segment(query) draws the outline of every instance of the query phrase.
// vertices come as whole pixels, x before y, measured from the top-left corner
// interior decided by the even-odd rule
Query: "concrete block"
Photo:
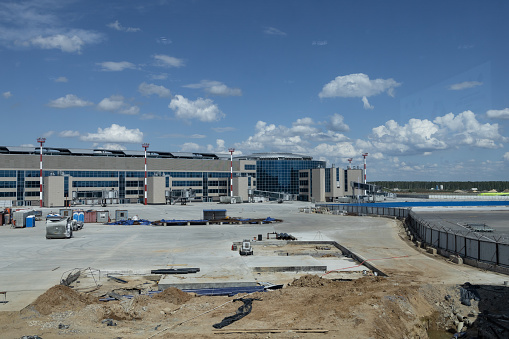
[[[433,255],[437,255],[437,249],[432,247],[428,247],[427,250],[427,252]]]
[[[452,255],[449,257],[453,263],[461,265],[462,263],[463,265],[463,259],[460,257],[456,255]]]
[[[415,245],[416,243],[416,247],[421,248],[422,244],[420,241],[416,241]]]

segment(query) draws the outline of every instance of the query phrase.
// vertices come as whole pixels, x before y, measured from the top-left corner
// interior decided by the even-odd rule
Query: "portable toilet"
[[[84,211],[79,211],[78,214],[78,222],[83,223],[85,222],[85,216]]]
[[[79,211],[73,211],[72,219],[78,221],[79,221]]]
[[[126,210],[116,210],[115,220],[118,221],[123,220],[127,220],[128,218],[128,211]]]
[[[31,215],[26,217],[26,225],[27,229],[29,227],[35,227],[35,215]]]

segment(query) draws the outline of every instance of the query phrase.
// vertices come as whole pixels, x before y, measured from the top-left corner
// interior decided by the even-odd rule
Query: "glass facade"
[[[284,159],[267,159],[269,160],[258,159],[256,164],[257,184],[257,189],[262,191],[279,192],[294,194],[299,194],[299,170],[306,169],[325,168],[326,164],[325,161],[320,161],[301,159],[290,160]]]

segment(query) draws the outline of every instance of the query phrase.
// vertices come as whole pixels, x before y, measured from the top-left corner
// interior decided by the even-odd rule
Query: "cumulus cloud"
[[[116,113],[130,115],[135,115],[139,113],[139,107],[134,105],[132,106],[125,102],[125,97],[118,95],[113,95],[108,98],[104,98],[96,107],[100,110]]]
[[[125,27],[120,24],[118,20],[114,21],[116,22],[110,23],[106,26],[113,29],[114,29],[118,31],[131,32],[137,32],[141,30],[140,28],[129,27]]]
[[[118,62],[114,62],[109,61],[105,62],[101,62],[96,64],[102,67],[101,71],[122,71],[125,69],[136,69],[136,65],[130,62],[124,61]]]
[[[143,141],[143,133],[138,129],[129,129],[124,126],[120,126],[116,124],[112,124],[110,127],[102,128],[97,128],[97,133],[88,133],[80,137],[81,141],[86,141],[102,143],[139,143]]]
[[[252,150],[256,150],[271,149],[277,151],[289,151],[299,153],[308,153],[312,151],[309,148],[312,142],[334,143],[343,142],[348,139],[342,134],[330,130],[324,131],[319,128],[319,124],[315,123],[311,118],[307,118],[298,119],[289,127],[282,125],[277,126],[273,124],[269,124],[263,121],[258,121],[255,127],[255,134],[243,142],[238,144],[238,148],[244,148]]]
[[[77,131],[68,130],[64,130],[59,133],[59,136],[62,137],[67,138],[76,137],[80,136],[80,133]]]
[[[326,123],[327,128],[332,131],[339,132],[345,132],[349,131],[349,127],[348,125],[344,123],[344,118],[342,115],[335,113],[331,118],[330,116],[330,121]]]
[[[166,55],[160,54],[159,54],[152,56],[155,60],[155,64],[156,66],[165,67],[174,67],[178,68],[179,67],[183,67],[185,64],[183,59],[180,59]]]
[[[160,97],[170,97],[171,95],[171,91],[163,86],[161,86],[153,84],[148,84],[144,82],[139,85],[138,90],[140,93],[146,96],[154,95],[158,95]]]
[[[11,97],[12,95],[13,94],[9,91],[5,91],[7,92],[2,93],[2,96],[7,99]]]
[[[285,36],[288,34],[274,27],[265,27],[263,32],[266,34],[270,35]]]
[[[365,108],[372,108],[367,100],[368,97],[380,94],[386,92],[389,96],[394,96],[394,89],[401,85],[393,79],[379,79],[371,80],[368,75],[361,73],[353,74],[343,76],[339,76],[324,86],[319,94],[319,98],[346,97],[361,97]]]
[[[213,102],[212,100],[208,99],[198,98],[197,100],[193,101],[186,98],[181,95],[176,95],[171,101],[168,107],[174,111],[177,118],[182,119],[197,119],[204,122],[211,122],[219,120],[225,116]]]
[[[189,142],[181,145],[181,151],[186,152],[197,152],[200,150],[201,146],[195,143]]]
[[[466,146],[482,148],[497,148],[502,147],[501,143],[508,140],[500,134],[498,124],[482,124],[478,121],[473,112],[466,111],[456,115],[449,113],[441,117],[437,117],[432,121],[425,119],[411,119],[404,125],[399,125],[396,121],[392,120],[388,121],[384,125],[373,128],[370,137],[370,141],[377,150],[391,154],[416,154],[462,146]]]
[[[55,108],[62,108],[83,107],[93,105],[93,103],[82,99],[73,94],[68,94],[64,97],[61,97],[57,99],[53,100],[48,103],[48,106]]]
[[[183,87],[199,89],[204,88],[205,92],[212,95],[225,96],[242,96],[242,91],[238,88],[231,88],[220,82],[216,81],[203,80],[197,84],[191,84],[183,86]]]
[[[509,119],[509,108],[506,108],[502,110],[488,110],[486,114],[487,116],[488,117],[494,119]]]
[[[221,153],[227,153],[227,150],[225,146],[225,141],[222,139],[216,139],[216,145],[207,145],[207,150],[208,152]],[[235,155],[239,155],[237,151]]]
[[[463,82],[455,84],[449,86],[449,90],[462,90],[479,86],[483,85],[483,83],[482,82],[474,81],[466,81],[464,82]]]

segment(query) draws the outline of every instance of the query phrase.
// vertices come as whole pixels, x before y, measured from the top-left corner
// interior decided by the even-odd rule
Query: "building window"
[[[245,164],[244,168],[246,169],[244,170],[256,170],[256,165],[252,164]]]

